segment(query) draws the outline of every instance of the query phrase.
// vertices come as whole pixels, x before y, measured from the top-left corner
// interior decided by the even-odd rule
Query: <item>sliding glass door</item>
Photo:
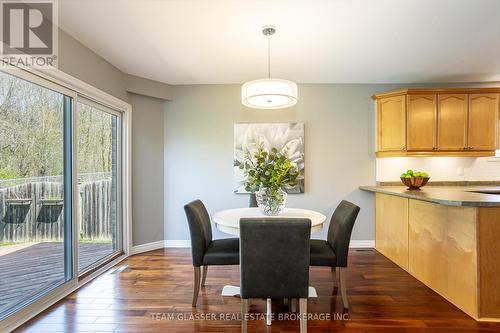
[[[0,315],[2,319],[73,278],[72,264],[71,185],[71,148],[72,98],[59,91],[53,90],[6,73],[0,72]]]
[[[120,206],[119,185],[119,173],[121,162],[120,146],[121,128],[120,114],[113,110],[88,100],[79,100],[77,107],[78,188],[79,198],[79,210],[78,214],[79,224],[79,258],[78,265],[80,274],[89,271],[106,262],[107,258],[121,252],[121,233],[119,219]]]
[[[122,112],[81,96],[74,91],[22,70],[10,68],[0,71],[0,329],[37,309],[54,296],[58,297],[78,285],[80,281],[124,253],[124,236],[122,194]]]

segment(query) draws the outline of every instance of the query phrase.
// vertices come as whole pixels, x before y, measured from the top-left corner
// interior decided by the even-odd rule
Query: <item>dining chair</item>
[[[204,287],[207,275],[208,266],[213,265],[239,265],[239,238],[232,238],[213,240],[210,218],[205,206],[200,199],[186,204],[184,207],[189,226],[191,241],[192,259],[194,271],[194,287],[192,305],[194,308],[196,305],[200,287],[200,267],[203,267],[201,282],[201,287]]]
[[[250,193],[249,198],[249,207],[252,208],[258,207],[257,201],[256,198],[256,194],[254,193]]]
[[[255,298],[267,298],[267,322],[270,326],[271,310],[271,299],[299,298],[300,332],[305,333],[307,329],[307,302],[309,283],[310,240],[311,224],[310,219],[268,218],[241,218],[240,223],[240,288],[242,317],[241,328],[242,333],[247,331],[247,324],[248,300]]]
[[[344,308],[349,309],[346,288],[346,272],[350,239],[354,223],[360,210],[360,208],[354,204],[344,200],[336,208],[331,218],[326,241],[314,239],[311,240],[310,257],[310,266],[327,266],[332,268],[332,272],[337,275],[334,279],[334,287],[339,283]]]

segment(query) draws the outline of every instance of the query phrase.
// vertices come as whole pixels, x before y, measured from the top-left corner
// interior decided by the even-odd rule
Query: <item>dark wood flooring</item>
[[[191,254],[189,249],[163,249],[133,256],[119,264],[123,271],[110,271],[101,276],[19,328],[17,332],[133,332],[141,333],[154,332],[240,332],[240,299],[236,297],[221,297],[220,292],[224,284],[239,285],[239,271],[237,266],[227,267],[210,267],[206,287],[201,291],[197,309],[191,308],[192,282]],[[351,250],[347,281],[350,309],[346,317],[342,320],[341,300],[333,287],[331,272],[326,268],[312,268],[310,274],[310,284],[316,287],[319,297],[308,300],[308,312],[314,315],[330,315],[332,320],[308,320],[308,332],[364,332],[368,333],[391,332],[500,332],[500,323],[478,323],[374,250]],[[295,320],[275,320],[269,328],[263,319],[249,322],[249,332],[298,332],[299,322]],[[250,310],[257,319],[261,319],[259,313],[265,313],[265,300],[252,300]],[[275,317],[289,313],[281,301],[275,301],[272,306]],[[186,320],[191,316],[208,316],[210,320]],[[225,316],[227,320],[221,320],[219,316]]]

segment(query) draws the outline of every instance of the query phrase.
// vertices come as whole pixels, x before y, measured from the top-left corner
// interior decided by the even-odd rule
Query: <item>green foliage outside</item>
[[[77,119],[78,125],[78,169],[79,173],[85,173],[108,172],[112,171],[112,163],[113,117],[110,113],[103,112],[89,105],[78,103],[78,115]]]
[[[59,93],[4,73],[0,73],[0,179],[6,179],[51,176],[63,175],[63,95]],[[113,115],[103,112],[91,106],[79,103],[77,116],[79,173],[87,173],[108,172],[112,170],[112,137]]]
[[[10,169],[4,168],[5,169],[0,169],[0,179],[11,179],[20,178],[20,175],[15,171]]]
[[[0,170],[2,170],[2,178],[17,178],[55,175],[62,175],[63,109],[63,95],[4,73],[0,73]]]

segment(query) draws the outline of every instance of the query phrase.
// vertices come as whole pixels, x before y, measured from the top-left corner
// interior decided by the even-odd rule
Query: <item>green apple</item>
[[[410,169],[406,171],[406,174],[411,176],[411,174],[412,176],[414,172],[413,171],[413,170]]]

